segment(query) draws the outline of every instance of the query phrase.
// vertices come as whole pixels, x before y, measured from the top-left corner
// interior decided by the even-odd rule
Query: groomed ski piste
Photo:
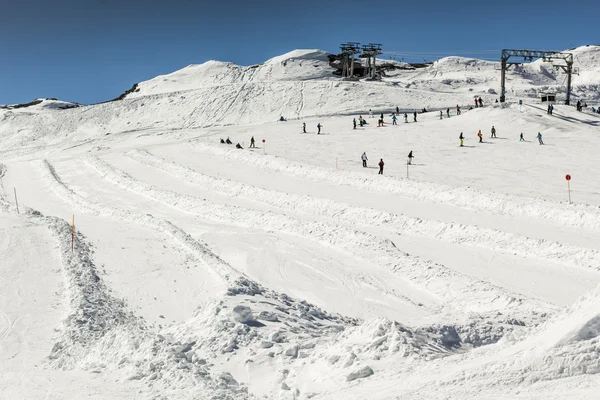
[[[27,106],[0,110],[0,399],[376,399],[596,399],[600,380],[600,191],[598,184],[600,115],[590,111],[600,103],[600,46],[572,49],[580,73],[574,77],[572,103],[588,103],[582,112],[558,102],[550,116],[537,94],[552,91],[564,97],[564,76],[539,60],[508,73],[508,103],[496,103],[500,80],[495,63],[451,56],[424,68],[388,70],[381,80],[344,81],[332,74],[325,51],[300,49],[248,68],[213,60],[144,82],[122,100],[89,106],[42,98]],[[353,129],[353,118],[365,117],[367,125]],[[397,106],[401,110],[397,125],[390,119]],[[385,161],[384,175],[378,175],[378,160]],[[363,151],[368,157],[366,169],[361,163]],[[415,154],[411,165],[407,165],[408,152]],[[381,112],[386,125],[376,126]],[[479,96],[485,107],[473,107]],[[570,202],[566,174],[571,176]],[[498,138],[489,137],[493,125]],[[234,145],[219,143],[229,137]]]

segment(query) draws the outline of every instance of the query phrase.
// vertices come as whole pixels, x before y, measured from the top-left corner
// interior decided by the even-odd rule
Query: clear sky
[[[0,9],[0,105],[27,102],[39,97],[51,97],[88,104],[113,99],[136,83],[192,64],[214,59],[250,65],[298,48],[316,48],[338,53],[340,43],[351,41],[363,43],[381,43],[384,50],[404,55],[406,61],[432,60],[447,55],[477,56],[487,59],[498,59],[501,48],[527,48],[545,50],[561,50],[576,46],[599,43],[598,28],[599,2],[568,2],[551,0],[455,1],[429,1],[307,0],[206,1],[202,0],[6,0]]]

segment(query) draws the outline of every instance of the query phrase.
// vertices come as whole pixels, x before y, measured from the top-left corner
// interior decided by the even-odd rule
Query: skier
[[[412,150],[411,150],[408,155],[408,164],[411,165],[412,165],[412,159],[414,158]]]
[[[383,118],[379,118],[378,123],[378,127],[381,126],[383,126],[384,125]]]
[[[392,115],[393,125],[397,125],[397,118],[395,114]]]
[[[220,142],[221,144],[225,144],[226,143],[221,137]]]
[[[383,124],[384,118],[384,117],[383,113],[381,113],[380,118]]]
[[[537,138],[539,142],[540,145],[543,145],[544,144],[542,139],[542,135],[541,132],[538,132]]]
[[[367,162],[368,158],[367,157],[366,152],[363,152],[362,156],[361,156],[363,167],[367,167]]]
[[[481,97],[480,96],[478,100],[479,104],[479,107],[483,107],[483,102]]]
[[[282,122],[287,120],[282,116],[281,115],[279,121]]]
[[[463,147],[463,143],[464,139],[463,132],[461,132],[459,137],[460,143],[460,147]]]
[[[483,143],[482,136],[483,138],[482,132],[481,134],[481,130],[479,130],[477,135],[479,138],[479,143]]]
[[[413,114],[414,118],[414,122],[417,122],[417,114],[416,110]]]
[[[379,173],[377,174],[383,174],[384,163],[383,159],[380,159],[380,162],[378,163],[380,170],[379,168]]]
[[[553,115],[553,111],[554,107],[553,105],[550,105],[550,115]]]
[[[238,149],[243,149],[243,148],[238,142],[236,145],[237,150]]]
[[[443,119],[443,113],[440,109],[440,120]]]
[[[476,97],[474,100],[475,104],[475,108],[478,108],[478,101]]]
[[[523,133],[520,133],[520,141],[525,141],[524,138]]]
[[[226,140],[227,145],[228,144],[232,144],[231,139],[230,141],[229,136]]]
[[[353,129],[356,129],[357,123],[356,122],[356,118],[354,118],[353,121]]]
[[[577,111],[582,111],[581,102],[579,99],[576,106],[577,107]]]
[[[461,113],[459,105],[457,104],[456,108],[457,112],[457,115],[461,115]]]
[[[321,128],[322,126],[319,122],[317,126],[318,130],[318,134],[320,134]]]
[[[303,123],[303,133],[306,133],[306,123]]]
[[[399,108],[397,105],[396,110],[396,114],[399,114]]]
[[[373,113],[371,109],[369,109],[369,114],[370,118],[373,118]]]
[[[404,113],[404,122],[407,123],[408,122],[408,118],[407,113]]]
[[[447,108],[446,113],[448,118],[450,118],[450,113],[449,108]]]
[[[252,136],[250,142],[250,146],[248,147],[252,148],[255,148],[255,140],[253,136]]]
[[[363,120],[362,116],[359,116],[359,123],[361,127],[362,127],[364,123],[364,118]]]
[[[497,138],[496,134],[496,130],[494,126],[492,126],[491,131],[491,138]]]
[[[547,114],[550,115],[551,113],[551,105],[549,104],[547,108]]]

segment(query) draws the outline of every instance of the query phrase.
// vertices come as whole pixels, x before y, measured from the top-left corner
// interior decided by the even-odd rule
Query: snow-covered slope
[[[563,77],[543,62],[532,63],[510,73],[509,88],[525,96],[521,106],[512,95],[508,104],[495,104],[499,73],[491,62],[449,56],[424,69],[388,71],[381,81],[344,81],[333,75],[325,51],[297,50],[249,68],[212,61],[144,82],[122,101],[62,110],[58,101],[46,100],[25,108],[0,110],[0,398],[199,399],[506,399],[592,399],[600,382],[599,346],[600,218],[597,177],[600,116],[557,103],[553,116],[529,94],[554,88]],[[574,49],[581,75],[575,77],[575,94],[593,102],[599,47]],[[404,112],[425,107],[436,111],[423,113],[392,126],[389,113],[397,106]],[[378,128],[368,109],[384,114],[385,126]],[[486,107],[468,110],[474,96],[482,95]],[[352,120],[362,115],[368,123],[353,130]],[[376,174],[379,159],[386,161],[384,175]],[[564,176],[571,173],[571,204]],[[228,137],[243,149],[219,143]],[[488,138],[491,125],[496,127],[498,139]],[[464,132],[465,147],[458,147],[459,133]],[[368,155],[366,168],[359,161],[363,151]],[[411,166],[405,160],[411,150],[415,157]],[[483,143],[478,143],[477,130],[484,131]],[[455,104],[467,106],[456,116]],[[534,137],[543,132],[543,147]],[[258,148],[247,148],[252,136]]]

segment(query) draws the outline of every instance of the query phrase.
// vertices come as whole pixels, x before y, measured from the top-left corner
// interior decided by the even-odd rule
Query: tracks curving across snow
[[[154,228],[166,234],[204,263],[209,269],[226,282],[240,275],[240,273],[234,269],[211,251],[203,244],[197,241],[186,232],[169,221],[164,219],[157,218],[149,214],[139,214],[118,208],[92,202],[79,195],[69,188],[61,179],[56,172],[52,164],[45,159],[40,165],[42,172],[56,194],[67,202],[75,205],[85,211],[96,215],[100,215],[114,219],[130,221]]]
[[[533,309],[552,309],[547,304],[531,298],[513,293],[487,282],[473,278],[447,268],[442,265],[416,257],[402,251],[390,240],[361,230],[328,223],[307,221],[267,211],[260,211],[234,206],[214,203],[203,199],[166,190],[137,180],[96,157],[90,157],[85,160],[104,177],[123,188],[161,203],[201,217],[205,219],[232,225],[257,228],[264,230],[281,232],[301,237],[340,249],[360,259],[367,260],[376,265],[379,270],[398,274],[412,290],[424,290],[433,296],[434,303],[425,305],[436,309],[449,308],[454,310],[486,313],[501,309],[506,310],[520,310],[520,315],[527,315]]]
[[[492,214],[541,220],[559,225],[596,230],[600,229],[600,207],[586,204],[577,204],[559,203],[547,200],[499,193],[487,192],[467,187],[457,187],[385,176],[377,179],[356,173],[338,170],[334,173],[327,168],[290,161],[276,156],[242,152],[208,145],[195,140],[190,142],[190,147],[197,152],[215,154],[225,159],[236,159],[258,168],[283,173],[312,182],[322,182],[334,185],[350,186],[365,191],[381,193],[388,193],[431,203],[445,204],[466,209],[476,210]]]
[[[585,249],[578,246],[522,236],[498,230],[455,223],[449,223],[405,216],[369,208],[352,206],[323,198],[279,192],[231,180],[212,177],[154,155],[145,150],[135,150],[125,154],[138,162],[160,170],[185,181],[200,186],[209,191],[263,203],[282,209],[330,218],[341,224],[359,225],[383,228],[398,235],[434,239],[456,244],[473,246],[511,255],[515,254],[563,264],[600,270],[600,252],[592,249]]]

